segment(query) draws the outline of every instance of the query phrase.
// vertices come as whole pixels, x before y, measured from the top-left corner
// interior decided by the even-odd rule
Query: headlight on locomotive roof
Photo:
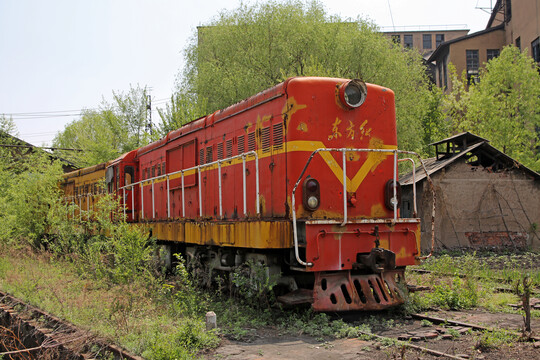
[[[353,79],[343,84],[339,87],[339,94],[341,102],[347,107],[352,109],[361,106],[364,102],[366,98],[367,94],[367,87],[365,83],[361,80],[357,79]]]

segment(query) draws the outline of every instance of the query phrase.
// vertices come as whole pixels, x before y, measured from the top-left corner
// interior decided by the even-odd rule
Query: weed
[[[276,279],[269,275],[268,267],[264,264],[258,263],[250,260],[243,265],[235,269],[235,270],[231,275],[231,281],[234,286],[233,289],[233,295],[238,297],[247,304],[255,307],[259,309],[266,308],[270,308],[271,304],[275,301],[272,290],[276,283]]]
[[[516,341],[518,340],[518,336],[507,331],[503,330],[494,330],[492,331],[485,331],[481,332],[479,336],[476,337],[476,343],[475,348],[482,351],[489,351],[498,348],[502,346],[513,346]]]
[[[452,338],[459,338],[461,335],[459,331],[453,328],[447,328],[447,330],[448,334],[452,336]]]
[[[433,326],[433,323],[430,321],[426,319],[422,319],[421,324],[422,327],[429,327]]]

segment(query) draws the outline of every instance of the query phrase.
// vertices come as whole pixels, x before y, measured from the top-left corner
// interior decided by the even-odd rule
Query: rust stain
[[[282,117],[284,121],[289,121],[294,114],[298,111],[307,108],[307,104],[298,104],[295,98],[293,97],[289,97],[286,102],[282,110]]]
[[[375,169],[392,153],[375,152],[371,152],[369,153],[368,154],[368,158],[367,162],[371,162],[371,166],[370,171],[374,173]],[[383,149],[385,148],[383,140],[382,140],[378,138],[371,138],[369,144],[369,148],[374,149]]]
[[[298,125],[297,130],[304,132],[308,132],[308,128],[306,123],[302,122]]]
[[[359,161],[361,156],[361,153],[357,152],[347,152],[346,155],[349,161]]]
[[[382,218],[386,217],[386,212],[384,208],[383,204],[379,203],[378,204],[374,204],[371,208],[371,217],[374,218]]]

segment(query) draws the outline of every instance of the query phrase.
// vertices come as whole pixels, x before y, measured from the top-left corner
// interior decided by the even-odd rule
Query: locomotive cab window
[[[132,184],[134,176],[134,170],[133,166],[127,166],[124,168],[125,176],[124,174],[125,181],[125,185],[129,185]]]
[[[113,191],[114,170],[114,168],[113,167],[109,167],[106,171],[106,176],[105,178],[107,186],[109,193],[112,193]]]

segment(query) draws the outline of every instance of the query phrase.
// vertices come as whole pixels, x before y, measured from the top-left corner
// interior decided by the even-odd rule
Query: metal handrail
[[[295,195],[297,188],[314,156],[320,152],[342,152],[343,166],[342,164],[343,174],[343,201],[344,211],[343,209],[344,220],[340,226],[345,226],[348,220],[347,215],[347,195],[346,156],[346,152],[377,152],[390,153],[394,155],[393,176],[393,198],[390,200],[393,205],[393,223],[397,223],[397,196],[396,191],[398,154],[407,154],[416,156],[419,160],[428,180],[433,188],[432,183],[424,163],[419,154],[414,152],[394,149],[372,149],[338,148],[320,148],[313,151],[306,163],[300,175],[293,188],[291,197],[292,201],[293,233],[295,256],[298,263],[304,266],[313,266],[313,263],[301,260],[299,254],[297,225],[295,199]],[[434,219],[435,211],[435,193],[433,190],[433,203],[432,220]],[[434,221],[432,221],[432,253],[434,245]]]
[[[255,156],[256,176],[256,213],[260,215],[259,194],[259,158],[256,151],[249,151],[244,153],[223,159],[185,169],[143,180],[121,187],[124,192],[128,188],[133,189],[135,185],[139,185],[141,192],[141,215],[144,220],[144,203],[143,188],[149,181],[152,186],[152,218],[155,218],[155,208],[154,185],[155,181],[162,179],[166,179],[167,183],[167,217],[171,218],[170,203],[170,176],[181,174],[182,202],[182,216],[185,217],[185,183],[184,178],[186,172],[196,170],[198,174],[198,181],[199,211],[199,215],[203,217],[202,196],[202,191],[201,170],[206,167],[218,165],[219,203],[220,218],[223,218],[222,195],[222,184],[221,179],[222,175],[221,164],[238,158],[242,158],[243,168],[243,207],[244,215],[247,215],[247,197],[246,158],[249,156]],[[132,209],[134,206],[134,192],[132,192]]]

